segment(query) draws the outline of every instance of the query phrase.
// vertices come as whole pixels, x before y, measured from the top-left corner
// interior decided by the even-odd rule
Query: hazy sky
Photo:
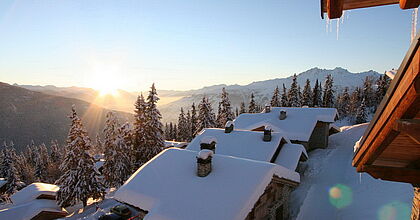
[[[340,28],[339,40],[336,39],[335,24],[330,33],[326,32],[326,21],[320,18],[319,0],[147,0],[4,0],[0,0],[0,81],[11,83],[68,86],[89,86],[112,82],[126,90],[140,90],[150,86],[151,82],[156,82],[158,89],[191,89],[214,84],[246,84],[254,81],[287,76],[313,67],[330,68],[340,66],[355,72],[373,69],[380,72],[398,67],[409,46],[412,10],[400,10],[398,5],[350,11]]]

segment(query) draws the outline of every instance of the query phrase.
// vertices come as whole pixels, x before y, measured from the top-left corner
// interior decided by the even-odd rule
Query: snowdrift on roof
[[[55,185],[51,184],[41,183],[33,183],[25,187],[11,196],[11,201],[16,205],[24,203],[31,201],[35,199],[41,195],[46,195],[55,196],[57,191],[59,190],[59,187]]]
[[[196,172],[197,167],[196,160],[197,152],[181,149],[171,148],[164,151],[139,169],[115,194],[115,199],[148,211],[145,219],[202,220],[239,220],[243,220],[252,209],[254,205],[272,179],[274,175],[299,183],[299,174],[277,165],[269,163],[214,154],[212,161],[213,170],[207,177],[197,177]]]

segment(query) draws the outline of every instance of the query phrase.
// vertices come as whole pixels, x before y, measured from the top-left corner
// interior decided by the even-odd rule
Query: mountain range
[[[117,111],[117,115],[124,121],[131,120],[135,99],[141,92],[129,92],[121,89],[116,96],[108,95],[102,96],[95,89],[78,87],[58,87],[51,85],[45,86],[8,84],[0,83],[0,119],[2,123],[0,127],[0,142],[13,140],[16,145],[23,146],[33,140],[37,143],[48,143],[53,138],[63,143],[67,134],[70,121],[67,116],[70,112],[72,104],[76,104],[76,109],[85,123],[90,136],[94,137],[103,126],[106,112],[110,110]],[[223,84],[204,87],[200,89],[183,91],[167,90],[158,90],[158,94],[161,99],[158,103],[158,107],[162,114],[164,122],[176,122],[181,108],[190,109],[192,103],[198,104],[203,96],[207,97],[213,105],[213,110],[217,111],[217,104],[220,98],[221,89],[225,87],[229,95],[233,108],[239,107],[241,102],[248,103],[252,92],[258,104],[264,104],[270,101],[273,91],[277,85],[281,90],[283,83],[288,88],[292,80],[292,76],[285,78],[279,78],[255,82],[245,85],[227,85]],[[345,87],[352,89],[363,84],[363,80],[368,76],[375,78],[379,77],[380,73],[371,70],[366,72],[352,73],[345,69],[338,67],[334,69],[327,69],[313,68],[301,73],[297,74],[298,83],[303,88],[306,79],[310,79],[312,87],[317,79],[323,83],[327,75],[332,74],[334,81],[334,89],[339,92]],[[147,95],[147,91],[142,91],[143,95]]]

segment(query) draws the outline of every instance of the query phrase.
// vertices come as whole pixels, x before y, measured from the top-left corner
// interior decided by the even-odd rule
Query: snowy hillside
[[[353,145],[362,135],[368,124],[364,124],[347,127],[343,127],[345,131],[331,136],[328,149],[318,149],[309,153],[309,159],[306,163],[307,166],[298,188],[292,193],[291,200],[291,214],[294,219],[302,220],[321,219],[346,219],[350,220],[359,219],[409,219],[411,210],[411,203],[413,195],[413,191],[412,186],[408,184],[385,181],[375,179],[364,173],[360,175],[351,164],[353,153]]]
[[[214,110],[217,110],[217,106],[222,88],[225,87],[229,94],[229,98],[234,108],[239,106],[241,102],[249,103],[250,94],[254,92],[256,103],[262,105],[266,103],[271,99],[274,90],[277,85],[281,89],[283,82],[287,88],[290,86],[292,80],[292,76],[285,78],[280,78],[256,82],[246,85],[218,85],[206,87],[198,90],[191,90],[183,93],[184,98],[160,106],[160,110],[163,116],[163,120],[175,122],[177,119],[181,107],[185,109],[190,109],[192,103],[198,104],[204,95],[207,96],[212,104]],[[349,87],[351,90],[357,86],[363,85],[363,81],[368,75],[376,79],[381,75],[378,72],[372,71],[357,73],[352,73],[345,69],[338,67],[330,70],[326,69],[313,68],[297,75],[298,83],[303,89],[306,79],[310,79],[312,88],[317,79],[323,84],[327,75],[331,74],[333,78],[335,91],[340,91],[345,87]]]

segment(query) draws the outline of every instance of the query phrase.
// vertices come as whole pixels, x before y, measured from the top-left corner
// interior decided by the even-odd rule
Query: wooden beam
[[[404,133],[407,135],[417,143],[420,144],[420,124],[420,119],[398,119],[394,124],[394,130]],[[419,149],[420,147],[420,145],[419,145]]]
[[[420,169],[402,168],[391,167],[387,167],[371,165],[364,165],[359,169],[356,170],[359,172],[366,172],[368,173],[375,178],[378,178],[384,180],[402,182],[414,184],[420,184]]]
[[[408,9],[420,7],[419,6],[420,1],[418,0],[400,0],[399,3],[401,9]]]
[[[331,19],[339,18],[342,16],[344,0],[327,0],[327,9],[328,17]]]

